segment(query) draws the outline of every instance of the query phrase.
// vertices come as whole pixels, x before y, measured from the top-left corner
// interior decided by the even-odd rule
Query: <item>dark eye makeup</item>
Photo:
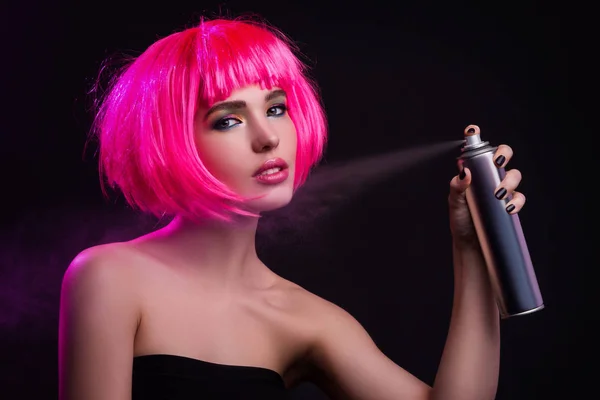
[[[215,121],[212,125],[212,130],[224,131],[228,130],[241,123],[242,123],[242,119],[229,115],[227,115]],[[279,117],[285,115],[287,111],[287,107],[284,103],[273,105],[267,109],[266,115],[269,117]]]

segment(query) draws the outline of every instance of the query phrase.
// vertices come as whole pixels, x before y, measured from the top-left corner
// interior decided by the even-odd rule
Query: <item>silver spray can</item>
[[[544,305],[518,214],[509,214],[505,208],[512,195],[500,201],[495,197],[494,192],[506,174],[504,168],[499,168],[494,164],[493,157],[497,149],[481,139],[479,126],[471,125],[465,129],[465,140],[460,158],[463,162],[463,166],[470,170],[472,178],[471,184],[466,193],[467,202],[487,266],[488,272],[502,319],[513,316],[527,314],[543,309]]]

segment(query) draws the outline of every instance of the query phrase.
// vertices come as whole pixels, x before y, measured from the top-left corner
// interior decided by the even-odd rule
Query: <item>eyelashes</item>
[[[227,117],[220,119],[213,124],[212,127],[213,130],[223,131],[231,128],[241,122],[239,119],[231,117]]]
[[[267,110],[267,115],[270,116],[280,116],[285,114],[287,110],[287,106],[284,104],[279,104],[271,107]],[[270,114],[271,111],[279,108],[280,112],[275,114]]]
[[[213,123],[211,129],[219,131],[226,131],[242,123],[242,121],[239,117],[227,116],[220,119]],[[288,110],[286,104],[277,104],[268,108],[266,113],[267,117],[280,117],[286,114]]]

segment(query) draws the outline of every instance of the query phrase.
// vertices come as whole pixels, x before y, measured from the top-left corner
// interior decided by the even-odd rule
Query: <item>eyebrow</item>
[[[247,103],[242,100],[236,100],[232,101],[228,101],[219,103],[211,107],[206,113],[203,119],[206,121],[209,115],[215,112],[223,110],[238,110],[246,107]],[[277,89],[268,93],[265,97],[265,103],[275,98],[280,97],[286,97],[286,92],[281,89]]]

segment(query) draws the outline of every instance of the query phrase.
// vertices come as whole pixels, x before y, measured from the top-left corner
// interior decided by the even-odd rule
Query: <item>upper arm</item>
[[[317,372],[314,376],[314,383],[327,393],[333,399],[379,400],[428,399],[430,387],[396,364],[383,354],[359,322],[344,310],[328,302],[321,311],[320,327],[311,354],[311,360]]]
[[[127,270],[116,258],[94,248],[80,253],[69,266],[63,278],[60,302],[59,337],[59,396],[61,400],[97,399],[118,400],[131,398],[131,382],[133,355],[133,345],[138,322],[138,308],[132,288],[134,282]]]

